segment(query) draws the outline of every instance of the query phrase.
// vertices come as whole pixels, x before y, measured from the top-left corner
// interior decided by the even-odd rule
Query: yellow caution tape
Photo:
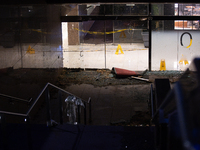
[[[134,30],[132,29],[123,29],[115,31],[103,32],[92,31],[82,30],[77,29],[79,28],[74,28],[75,30],[86,33],[91,34],[102,35],[107,34],[111,34],[121,32],[124,34],[123,31],[130,30]],[[32,31],[45,34],[51,34],[53,33],[44,32],[40,30],[32,29],[31,28]],[[55,32],[54,34],[56,34]]]
[[[100,34],[98,35],[111,34],[121,32],[127,30],[134,30],[132,29],[123,29],[115,31],[103,32],[90,31],[84,30],[79,30],[78,28],[74,28],[75,30],[86,33],[93,34]]]

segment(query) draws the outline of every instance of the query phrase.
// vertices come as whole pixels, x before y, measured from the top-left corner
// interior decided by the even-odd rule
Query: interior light
[[[175,8],[178,8],[178,3],[175,3]]]
[[[96,6],[100,6],[100,3],[97,3]]]
[[[126,4],[126,6],[135,6],[135,4]]]
[[[147,20],[147,18],[142,18],[139,20],[143,21]]]
[[[26,117],[24,121],[26,122],[27,121]]]

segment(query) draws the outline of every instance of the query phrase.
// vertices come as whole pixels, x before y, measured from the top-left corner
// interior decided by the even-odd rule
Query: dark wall
[[[60,6],[50,5],[21,5],[7,6],[9,5],[4,6],[0,5],[0,45],[4,47],[12,47],[17,43],[42,43],[61,44],[62,34],[61,35],[60,13],[61,8]]]
[[[165,4],[164,7],[164,15],[167,16],[174,16],[174,4]],[[164,30],[174,30],[174,20],[165,20],[164,23]]]
[[[91,3],[91,0],[1,0],[0,5],[10,5],[29,4],[59,4],[76,3]],[[199,0],[189,0],[191,1],[185,0],[108,0],[92,0],[92,3],[120,3],[118,2],[124,3],[129,2],[127,3],[132,3],[136,2],[141,3],[145,2],[148,3],[179,3],[199,3]]]
[[[171,3],[199,3],[199,0],[190,0],[192,1],[184,0],[108,0],[110,1],[106,0],[92,0],[92,3],[100,3],[98,2],[105,3],[127,3],[125,2],[130,3],[135,3],[133,2],[140,3],[145,3],[143,2],[148,3],[168,3],[166,2]],[[72,0],[74,1],[70,0],[69,1],[63,0],[46,0],[47,3],[91,3],[91,0]]]

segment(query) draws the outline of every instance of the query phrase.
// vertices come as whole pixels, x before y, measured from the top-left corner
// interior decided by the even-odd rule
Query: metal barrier
[[[11,96],[4,94],[0,93],[0,96],[11,99],[12,100],[14,100],[24,102],[30,103],[32,100],[32,98],[31,98],[28,100],[23,99],[12,96]]]
[[[6,149],[6,145],[8,141],[7,142],[6,135],[6,122],[5,115],[7,115],[20,116],[26,118],[24,119],[27,125],[27,134],[29,149],[32,149],[31,140],[30,121],[30,116],[29,118],[30,113],[33,109],[36,104],[43,94],[45,93],[45,97],[47,109],[47,126],[53,126],[55,122],[51,117],[50,102],[50,97],[49,86],[50,86],[58,90],[58,95],[57,99],[59,103],[59,108],[60,124],[63,124],[63,110],[62,97],[62,93],[66,93],[66,94],[74,96],[82,100],[85,106],[84,109],[84,124],[87,124],[87,113],[86,109],[88,104],[89,106],[89,122],[90,124],[92,120],[91,107],[91,98],[88,99],[88,101],[86,101],[73,94],[62,89],[50,83],[47,83],[40,93],[36,99],[30,107],[27,112],[28,113],[19,113],[4,111],[0,111],[0,119],[3,141],[2,140],[4,149]],[[19,101],[31,103],[31,98],[29,101],[22,99],[10,96],[4,94],[0,94],[0,96],[11,98],[14,100]],[[77,119],[79,124],[81,122],[80,115],[80,108],[78,105],[78,117]]]
[[[200,59],[196,58],[191,65],[193,69],[188,69],[183,75],[178,82],[176,82],[172,90],[168,91],[164,99],[161,99],[159,106],[156,106],[158,99],[156,92],[157,91],[156,86],[151,85],[150,93],[150,101],[152,116],[152,121],[155,125],[156,129],[156,134],[155,132],[156,138],[156,148],[159,150],[173,150],[178,149],[193,150],[200,150],[200,124],[198,120],[200,120],[200,103],[199,99],[200,95],[200,66]],[[166,88],[160,88],[159,91],[161,91]],[[195,77],[198,81],[196,83]],[[195,78],[191,78],[192,75]],[[191,85],[189,81],[189,80],[191,80]]]

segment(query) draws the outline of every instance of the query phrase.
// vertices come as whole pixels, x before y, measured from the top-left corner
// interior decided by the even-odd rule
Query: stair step
[[[94,149],[92,150],[101,149],[107,150],[114,149],[139,149],[143,150],[147,149],[149,150],[154,149],[154,127],[139,127],[117,126],[96,126],[86,125],[88,126],[80,125],[72,125],[66,124],[62,125],[58,125],[54,127],[46,127],[46,125],[32,124],[31,127],[31,141],[33,149],[51,150],[60,149],[70,150],[75,149],[79,150],[84,149]],[[26,124],[9,124],[6,129],[7,131],[6,137],[7,136],[8,149],[28,149],[28,144],[27,131]],[[1,142],[3,140],[1,135]],[[2,130],[0,133],[2,136]],[[2,147],[3,143],[0,143]]]

